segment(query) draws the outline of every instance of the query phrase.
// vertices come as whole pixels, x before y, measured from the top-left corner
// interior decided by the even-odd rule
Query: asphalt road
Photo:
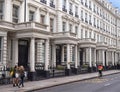
[[[88,80],[81,81],[68,84],[57,86],[53,87],[40,90],[34,91],[35,92],[120,92],[120,74],[115,74],[113,75],[105,76],[102,78],[96,78]]]

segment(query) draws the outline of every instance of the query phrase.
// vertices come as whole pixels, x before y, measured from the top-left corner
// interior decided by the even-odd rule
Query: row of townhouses
[[[0,0],[0,70],[6,69],[6,68],[15,66],[16,65],[23,65],[27,70],[28,68],[29,74],[33,79],[37,71],[40,72],[36,75],[39,75],[39,73],[44,74],[48,76],[51,68],[55,68],[58,66],[65,66],[65,72],[68,76],[71,71],[77,73],[80,67],[86,65],[89,67],[90,71],[97,67],[98,64],[102,64],[106,68],[111,65],[111,66],[115,66],[119,63],[120,59],[120,13],[118,9],[113,7],[111,3],[106,0]]]

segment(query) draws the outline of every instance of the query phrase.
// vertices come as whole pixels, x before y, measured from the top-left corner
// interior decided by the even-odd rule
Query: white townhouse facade
[[[12,67],[16,65],[22,65],[29,70],[30,74],[33,78],[39,66],[43,66],[43,70],[46,76],[49,74],[50,67],[57,67],[57,65],[66,65],[66,74],[69,75],[72,68],[76,74],[80,66],[84,65],[88,65],[90,70],[94,69],[98,64],[102,64],[106,69],[110,65],[115,66],[119,63],[120,59],[120,13],[118,9],[113,7],[111,3],[106,0],[0,0],[0,69],[8,67]]]

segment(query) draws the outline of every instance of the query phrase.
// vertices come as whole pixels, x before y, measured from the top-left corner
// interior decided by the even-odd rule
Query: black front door
[[[56,52],[56,65],[61,65],[61,46],[59,45],[57,45]]]
[[[18,57],[19,55],[18,60],[18,64],[19,66],[22,65],[26,68],[28,67],[28,41],[26,40],[19,40],[18,51]]]

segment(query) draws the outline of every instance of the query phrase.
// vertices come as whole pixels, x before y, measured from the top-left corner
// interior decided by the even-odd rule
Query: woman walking
[[[18,86],[20,89],[21,84],[23,88],[24,86],[24,79],[25,75],[24,72],[24,67],[22,66],[21,65],[19,69],[20,77],[20,82]]]

